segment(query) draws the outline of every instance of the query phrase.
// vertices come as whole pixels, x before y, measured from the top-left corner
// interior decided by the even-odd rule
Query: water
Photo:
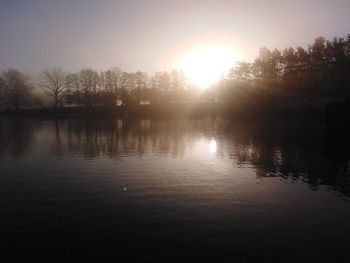
[[[350,158],[347,152],[348,144],[346,137],[330,139],[321,133],[318,127],[303,125],[270,124],[262,125],[242,124],[210,119],[193,121],[153,121],[149,120],[127,121],[28,119],[0,118],[0,189],[1,257],[7,258],[32,256],[47,261],[76,262],[93,258],[97,261],[118,260],[126,256],[126,260],[197,261],[204,258],[216,262],[251,262],[261,260],[292,261],[297,260],[346,262],[348,258],[348,245],[350,241]]]

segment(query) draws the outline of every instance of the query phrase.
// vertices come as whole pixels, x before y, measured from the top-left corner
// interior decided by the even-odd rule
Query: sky
[[[204,0],[200,1],[192,0],[117,0],[113,1],[99,0],[59,0],[0,0],[0,71],[11,67],[31,73],[39,72],[46,68],[59,67],[69,71],[76,71],[84,67],[90,67],[97,70],[105,70],[118,65],[123,71],[140,71],[151,72],[169,70],[174,67],[174,61],[188,49],[207,43],[220,43],[235,48],[236,60],[254,61],[260,47],[279,48],[302,46],[306,47],[319,35],[327,38],[342,37],[350,33],[350,0],[278,0],[253,1],[249,0]]]

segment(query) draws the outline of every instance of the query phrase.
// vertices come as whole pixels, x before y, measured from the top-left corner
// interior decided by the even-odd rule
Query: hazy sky
[[[283,48],[289,46],[305,46],[321,35],[330,38],[337,36],[344,36],[350,32],[350,0],[297,0],[231,1],[159,0],[96,1],[82,0],[51,0],[0,0],[0,70],[12,67],[29,72],[38,72],[47,67],[60,67],[66,70],[73,71],[86,67],[102,70],[117,66],[126,71],[140,70],[150,72],[170,69],[176,57],[190,47],[213,41],[235,46],[240,59],[252,61],[261,46]]]

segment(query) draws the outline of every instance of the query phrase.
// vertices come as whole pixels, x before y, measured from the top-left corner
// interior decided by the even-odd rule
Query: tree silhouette
[[[73,104],[79,105],[81,102],[80,95],[80,91],[79,78],[77,74],[68,74],[65,79],[64,90],[64,100],[68,107]]]
[[[41,85],[44,90],[49,94],[49,96],[53,98],[54,103],[54,107],[56,108],[63,102],[65,85],[66,81],[66,75],[61,69],[57,68],[52,68],[54,69],[47,69],[43,71],[44,80],[43,81]]]
[[[32,92],[33,88],[29,83],[29,77],[15,69],[9,69],[3,72],[2,75],[1,82],[3,87],[2,89],[5,95],[4,103],[8,106],[13,108],[17,111],[23,107],[28,107],[33,105],[35,101],[34,96]]]
[[[86,68],[79,71],[79,78],[82,94],[84,104],[88,107],[94,106],[96,101],[95,97],[97,92],[97,88],[98,78],[95,71],[89,68]]]
[[[5,81],[2,77],[1,75],[0,77],[0,109],[4,107],[5,103],[6,99],[5,101],[6,96],[5,93],[6,85]]]

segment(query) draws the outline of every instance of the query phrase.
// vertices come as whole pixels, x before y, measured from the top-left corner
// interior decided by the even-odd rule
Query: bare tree
[[[13,69],[9,69],[2,73],[2,84],[5,96],[4,95],[4,100],[7,106],[12,107],[17,110],[24,106],[31,106],[35,101],[32,91],[33,87],[29,83],[29,78],[25,75],[17,70]]]
[[[118,99],[123,100],[120,98],[124,97],[120,94],[122,94],[121,90],[122,72],[119,67],[113,67],[113,68],[104,72],[104,85],[105,91],[114,97],[111,99],[115,101],[110,104],[116,104]]]
[[[0,75],[0,107],[1,109],[4,104],[5,102],[5,92],[6,84],[5,86],[5,81]]]
[[[86,107],[87,106],[92,106],[94,102],[94,98],[96,95],[97,89],[96,89],[98,82],[95,71],[89,68],[85,68],[79,71],[79,78]]]
[[[52,68],[54,69],[47,69],[43,71],[44,80],[41,86],[42,86],[45,91],[53,98],[54,102],[54,107],[57,108],[60,103],[61,103],[64,96],[64,87],[66,79],[66,75],[61,69],[57,68]]]
[[[80,87],[79,78],[77,74],[68,74],[65,79],[64,98],[65,102],[68,106],[69,107],[73,104],[79,104],[80,102]]]
[[[121,69],[118,67],[113,67],[111,70],[111,72],[113,72],[112,76],[113,82],[113,90],[116,95],[118,92],[118,86],[119,86],[122,73]]]

